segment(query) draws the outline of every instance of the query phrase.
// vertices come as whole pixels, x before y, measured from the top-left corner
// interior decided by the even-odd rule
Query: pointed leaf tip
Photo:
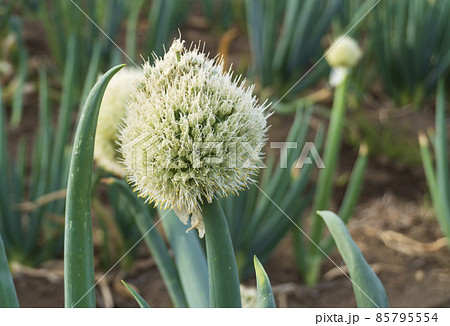
[[[262,265],[258,259],[256,255],[254,255],[254,263],[257,285],[257,308],[276,308],[274,297],[272,290],[271,284],[267,274]]]
[[[135,299],[141,308],[150,308],[150,306],[135,290],[129,285],[124,281],[122,279],[121,281],[128,290],[132,295]]]

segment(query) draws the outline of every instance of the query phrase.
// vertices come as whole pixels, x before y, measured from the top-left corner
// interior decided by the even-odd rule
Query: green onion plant
[[[76,107],[80,93],[75,92],[72,86],[74,82],[75,60],[75,42],[72,38],[68,44],[71,54],[66,59],[63,79],[64,83],[61,93],[57,98],[59,105],[58,120],[55,127],[53,121],[51,94],[49,75],[44,67],[39,70],[38,88],[39,94],[39,107],[38,126],[35,139],[32,141],[31,170],[28,174],[27,163],[28,159],[27,150],[28,143],[23,139],[19,140],[16,156],[13,160],[8,141],[8,127],[14,128],[14,123],[7,124],[5,109],[2,105],[2,121],[0,129],[1,156],[0,173],[2,175],[0,219],[5,247],[11,259],[25,264],[36,265],[44,260],[56,257],[62,252],[63,238],[63,232],[64,200],[67,181],[71,143],[72,116],[77,113]],[[84,80],[86,94],[94,82],[93,74],[87,74]],[[91,58],[89,66],[95,71],[99,58],[98,53]],[[13,117],[15,112],[13,105],[12,112]]]
[[[2,107],[3,124],[0,131],[2,146],[2,193],[8,194],[0,199],[1,206],[0,222],[6,249],[11,259],[26,264],[36,265],[44,260],[56,257],[61,254],[63,245],[63,231],[64,201],[72,142],[73,118],[81,114],[78,108],[82,107],[97,77],[97,72],[110,62],[116,61],[118,56],[113,54],[117,49],[94,25],[88,22],[88,18],[69,1],[57,2],[42,1],[37,3],[9,2],[1,23],[1,33],[12,34],[16,39],[14,51],[8,54],[8,58],[19,58],[14,63],[16,71],[12,87],[3,88],[4,97],[12,107],[11,119],[8,124]],[[145,53],[150,53],[153,48],[163,51],[163,45],[186,16],[187,1],[183,6],[175,6],[175,1],[153,1],[151,6],[142,6],[126,1],[116,0],[104,5],[87,1],[74,1],[81,9],[115,40],[119,34],[122,21],[128,16],[127,35],[127,46],[135,46],[130,57],[135,59],[137,55],[137,29],[132,33],[129,29],[136,25],[140,14],[147,12],[152,25],[158,23],[148,30]],[[53,67],[41,67],[37,83],[39,92],[39,127],[32,145],[33,150],[30,176],[26,163],[28,159],[28,142],[21,139],[15,159],[11,158],[11,152],[8,147],[7,130],[18,126],[21,120],[25,85],[28,67],[27,53],[23,44],[21,20],[12,14],[13,9],[22,11],[25,17],[32,17],[44,23],[50,51],[62,74],[62,81],[55,77]],[[103,231],[105,240],[102,246],[102,262],[107,263],[129,243],[134,243],[139,234],[134,222],[125,211],[124,204],[116,208],[112,214],[117,233],[110,230],[111,216],[107,214],[97,198],[94,203],[100,227]],[[119,251],[109,250],[105,242],[116,234],[122,238],[123,246]],[[115,206],[124,199],[111,189],[108,194]],[[60,93],[52,85],[60,83],[62,87]],[[54,114],[58,118],[55,126],[53,122]],[[94,178],[99,178],[101,174],[96,172]],[[58,109],[53,112],[55,103]]]
[[[44,24],[46,37],[52,57],[59,68],[63,70],[66,58],[70,55],[68,44],[74,39],[78,55],[75,59],[78,68],[75,72],[73,86],[83,85],[84,77],[88,71],[94,76],[109,65],[118,63],[123,55],[130,65],[129,59],[140,62],[140,54],[155,51],[158,55],[164,52],[163,46],[176,32],[188,14],[190,5],[189,1],[165,0],[155,0],[150,2],[140,1],[114,0],[103,2],[84,0],[76,1],[41,1],[34,6],[23,6],[24,12],[30,17]],[[145,32],[145,38],[144,42],[138,39],[138,22],[145,15],[148,26]],[[95,70],[86,65],[86,59],[94,55],[97,50],[102,59]],[[122,26],[126,30],[122,34]],[[123,45],[120,39],[124,39]],[[144,43],[143,47],[138,45]],[[30,10],[25,8],[35,8]]]
[[[227,73],[223,73],[222,66],[195,49],[188,52],[180,40],[176,40],[165,56],[153,65],[144,65],[144,74],[138,77],[135,83],[136,91],[145,87],[146,92],[132,92],[119,136],[123,158],[132,185],[146,201],[138,197],[123,180],[111,178],[101,179],[128,200],[133,218],[160,271],[175,306],[180,307],[241,307],[239,272],[229,221],[233,221],[226,217],[221,204],[231,204],[217,200],[216,194],[236,193],[244,188],[252,175],[257,172],[259,157],[251,157],[248,151],[232,147],[233,152],[226,153],[225,157],[235,156],[238,164],[232,167],[213,160],[218,153],[207,148],[205,152],[195,150],[191,137],[207,137],[229,141],[240,135],[253,146],[260,155],[267,132],[265,106],[259,105],[249,89],[240,84]],[[79,119],[71,155],[69,173],[60,175],[68,177],[65,211],[64,255],[64,286],[66,307],[96,307],[92,228],[92,186],[96,181],[93,172],[95,135],[103,95],[110,80],[124,66],[119,64],[101,77],[87,95]],[[354,244],[340,219],[330,213],[320,212],[346,262],[355,285],[355,294],[359,307],[387,307],[387,301],[383,287]],[[277,196],[275,189],[284,189],[285,198],[280,198],[280,206],[284,207],[295,202],[290,197],[299,197],[309,179],[303,176],[294,181],[283,172],[270,168],[271,174],[261,178],[261,186],[267,181],[267,192]],[[0,305],[19,306],[2,244],[0,248]],[[257,283],[257,306],[262,307],[276,307],[268,275],[257,258],[253,257]],[[304,139],[309,121],[310,109],[301,109],[291,130],[289,139]],[[248,212],[273,209],[264,202],[253,200]],[[125,285],[141,307],[151,307],[132,287]],[[175,146],[179,140],[179,148],[159,148],[150,139],[155,136],[168,146]],[[160,221],[173,255],[156,228]],[[202,116],[199,104],[208,101],[210,114]],[[0,118],[1,134],[6,134],[4,111],[2,107]],[[0,155],[0,172],[5,173],[7,155]],[[14,228],[12,221],[1,223],[3,234],[9,234],[4,228]],[[0,150],[6,153],[6,137],[0,137]],[[340,106],[346,89],[337,91],[338,102]],[[145,204],[150,200],[159,203],[156,210]],[[260,225],[275,230],[269,219]],[[190,160],[200,160],[199,165],[185,165]],[[205,235],[206,256],[200,238]],[[289,162],[294,163],[296,155],[290,153]],[[203,132],[196,135],[195,129],[201,125]],[[172,92],[185,92],[183,96],[173,96]],[[158,114],[164,115],[165,119],[155,119]],[[171,75],[165,72],[175,70],[179,72]],[[41,85],[46,85],[43,71]],[[149,119],[143,118],[149,112],[153,112]],[[197,81],[208,90],[196,86]],[[162,102],[167,107],[160,112]],[[320,138],[324,135],[320,131],[316,137]],[[163,92],[157,84],[166,87]],[[154,220],[157,211],[160,219]],[[227,211],[240,214],[239,209],[233,211]],[[2,194],[2,201],[9,196]],[[1,185],[0,190],[9,189]],[[190,219],[191,227],[186,228]]]
[[[444,80],[440,79],[437,84],[435,133],[429,137],[434,148],[434,158],[432,154],[427,136],[423,133],[419,134],[419,139],[422,161],[434,210],[443,234],[447,237],[450,246],[450,185],[447,136],[448,137],[446,125],[446,100]]]
[[[22,117],[23,107],[23,101],[25,86],[27,81],[28,67],[28,53],[25,47],[23,37],[23,24],[21,19],[17,15],[12,15],[11,11],[13,6],[11,1],[6,7],[1,9],[6,11],[2,13],[2,19],[0,23],[0,36],[2,39],[2,50],[0,53],[0,83],[5,86],[3,94],[5,102],[11,104],[12,112],[10,121],[11,125],[14,129],[18,127]]]
[[[294,227],[294,248],[296,252],[296,259],[298,267],[303,276],[306,283],[312,285],[316,284],[319,278],[321,262],[325,258],[322,251],[329,252],[333,247],[333,243],[330,237],[324,234],[323,221],[315,211],[328,209],[331,204],[335,178],[339,160],[339,152],[341,147],[345,116],[349,79],[352,70],[361,57],[361,53],[355,41],[347,37],[341,37],[332,44],[326,58],[332,68],[331,83],[336,86],[327,135],[325,142],[323,156],[324,167],[319,173],[314,194],[312,216],[310,222],[310,231],[308,239],[298,229]],[[339,214],[345,223],[351,216],[361,189],[368,158],[368,150],[366,145],[362,145],[344,196],[339,212]],[[305,223],[301,222],[300,227],[305,228]]]
[[[95,291],[92,291],[94,284],[94,265],[91,208],[91,196],[94,142],[100,105],[104,92],[109,81],[117,71],[124,66],[117,66],[106,73],[95,85],[87,99],[79,121],[74,141],[73,151],[71,156],[67,190],[65,214],[64,269],[65,299],[65,307],[95,307]]]
[[[228,30],[236,20],[236,12],[240,17],[242,6],[239,0],[201,0],[202,7],[204,15],[208,20],[211,25],[218,28],[222,31]]]
[[[248,76],[259,84],[261,89],[265,89],[264,96],[268,97],[281,98],[292,87],[284,101],[291,99],[302,90],[316,82],[319,77],[324,76],[327,69],[326,63],[322,61],[309,73],[301,83],[295,84],[320,57],[322,52],[321,41],[329,29],[332,19],[339,9],[343,1],[311,0],[300,1],[294,0],[277,1],[265,0],[246,0],[245,4],[246,8],[247,31],[251,50],[251,68]]]
[[[9,265],[3,241],[0,233],[0,308],[15,308],[19,307],[18,299],[13,280],[11,273],[9,269]]]
[[[385,308],[389,307],[386,292],[381,282],[370,266],[365,260],[360,250],[352,239],[344,223],[342,218],[329,211],[318,211],[317,213],[324,221],[330,232],[331,236],[334,240],[341,255],[348,268],[357,304],[361,308]]]
[[[373,11],[373,19],[368,33],[370,52],[374,63],[381,76],[384,89],[399,105],[412,104],[418,108],[428,95],[434,93],[437,80],[442,76],[448,75],[450,64],[450,36],[448,32],[450,25],[448,18],[450,14],[450,3],[446,1],[406,0],[382,1]]]

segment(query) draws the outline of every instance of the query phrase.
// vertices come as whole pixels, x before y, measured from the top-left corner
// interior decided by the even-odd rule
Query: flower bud
[[[326,58],[329,65],[334,68],[340,67],[351,68],[355,66],[362,57],[362,52],[356,41],[348,36],[344,36],[339,38],[335,40],[327,51]]]

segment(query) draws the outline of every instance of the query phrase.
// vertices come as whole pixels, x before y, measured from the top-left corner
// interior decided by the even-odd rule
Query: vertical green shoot
[[[209,307],[208,269],[205,255],[196,231],[192,230],[186,233],[187,227],[183,224],[172,210],[168,211],[166,210],[158,209],[159,214],[162,219],[164,230],[174,254],[176,265],[180,279],[189,307]]]
[[[439,79],[437,87],[436,112],[436,137],[435,141],[436,169],[436,173],[438,192],[440,196],[440,208],[442,215],[440,220],[443,233],[450,239],[450,182],[448,157],[447,136],[445,105],[445,92],[444,79]]]
[[[314,200],[313,208],[313,212],[324,209],[328,208],[333,188],[333,179],[336,171],[341,141],[342,132],[344,124],[345,108],[345,103],[348,84],[348,77],[346,77],[342,83],[336,88],[331,115],[329,128],[324,150],[324,156],[323,160],[325,167],[319,174],[317,185],[317,189]],[[321,254],[315,245],[310,245],[309,250],[310,260],[309,267],[306,277],[307,284],[315,284],[318,280],[320,263],[322,260]],[[319,243],[323,234],[323,222],[317,214],[313,213],[311,238],[316,244]]]
[[[360,250],[351,237],[345,225],[337,215],[329,211],[319,211],[318,213],[324,220],[331,234],[344,261],[347,265],[358,307],[363,308],[384,308],[389,307],[386,292],[380,280],[364,258]]]
[[[95,307],[94,270],[92,228],[91,207],[91,191],[94,142],[100,104],[107,85],[110,80],[124,65],[120,65],[111,69],[95,84],[86,101],[78,126],[74,140],[74,145],[70,165],[66,202],[64,260],[65,307]]]
[[[210,307],[214,308],[237,307],[241,307],[240,287],[238,271],[230,234],[225,216],[219,201],[215,200],[213,203],[203,205],[202,212],[205,228],[206,245],[209,277],[210,301]]]
[[[2,239],[1,234],[0,235],[0,308],[18,308],[19,304],[14,284],[9,268],[9,266],[5,250]]]

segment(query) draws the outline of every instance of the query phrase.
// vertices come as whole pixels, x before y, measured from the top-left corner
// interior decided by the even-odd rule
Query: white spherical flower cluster
[[[342,67],[351,68],[355,66],[362,57],[362,52],[359,46],[355,40],[347,36],[343,36],[345,37],[340,37],[333,42],[329,49],[330,49],[326,56],[326,59],[329,65],[334,68],[338,67]]]
[[[192,227],[197,228],[201,237],[205,234],[201,211],[201,203],[212,202],[215,198],[237,192],[245,187],[257,171],[262,149],[266,140],[267,127],[265,105],[257,105],[257,100],[252,94],[253,87],[245,88],[243,79],[233,77],[231,70],[224,74],[222,61],[210,59],[196,48],[187,50],[184,46],[184,42],[176,39],[163,58],[157,58],[152,66],[148,61],[143,67],[143,75],[138,81],[128,104],[126,116],[119,136],[123,158],[129,181],[143,198],[164,208],[173,208],[183,223],[187,224],[190,214]]]
[[[120,158],[120,154],[118,151],[118,127],[125,115],[125,105],[129,98],[132,87],[134,83],[141,73],[139,69],[126,67],[120,70],[110,81],[106,89],[101,103],[95,140],[94,157],[97,164],[105,170],[116,175],[121,177],[125,176],[125,171],[123,165],[119,162]]]

